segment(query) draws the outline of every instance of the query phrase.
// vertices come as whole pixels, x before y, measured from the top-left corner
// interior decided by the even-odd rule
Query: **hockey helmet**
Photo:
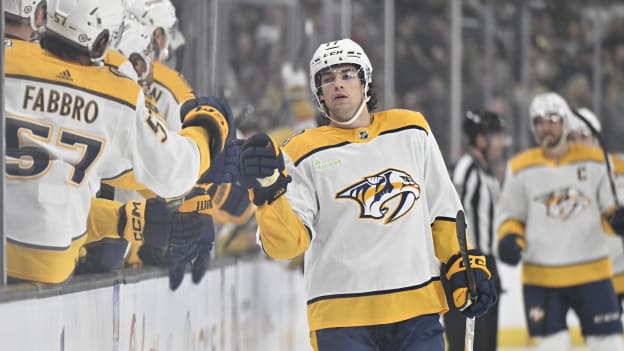
[[[67,42],[71,43],[75,47],[85,52],[95,61],[100,60],[105,54],[108,47],[123,23],[124,11],[122,0],[109,0],[105,1],[93,0],[47,0],[47,8],[46,35],[51,35],[63,38]]]
[[[474,145],[477,136],[481,134],[489,134],[493,133],[504,132],[504,124],[502,118],[497,114],[493,112],[485,110],[486,111],[478,111],[468,110],[465,115],[462,124],[463,133],[468,137],[470,145]]]
[[[563,125],[563,134],[567,135],[570,127],[570,123],[572,112],[566,101],[558,94],[554,92],[547,92],[535,96],[531,102],[529,110],[529,116],[531,121],[530,126],[532,132],[535,138],[537,138],[535,128],[535,120],[540,117],[545,117],[551,115],[556,115],[560,117]]]
[[[317,49],[310,62],[310,83],[312,92],[314,96],[317,108],[326,116],[325,108],[319,96],[320,92],[320,73],[333,67],[346,64],[352,64],[360,67],[360,78],[365,85],[365,102],[371,98],[367,95],[369,85],[372,81],[372,73],[373,69],[370,61],[366,54],[360,45],[350,39],[348,38],[321,44]]]
[[[36,15],[38,7],[45,6],[45,1],[39,0],[6,0],[4,3],[4,12],[6,16],[17,21],[25,20],[29,20],[32,31],[36,31],[40,28],[36,24]]]

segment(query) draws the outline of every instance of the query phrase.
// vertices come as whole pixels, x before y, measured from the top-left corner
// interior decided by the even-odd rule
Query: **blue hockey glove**
[[[453,300],[453,304],[466,318],[478,317],[486,313],[488,309],[496,303],[497,299],[497,295],[495,283],[492,279],[492,275],[486,265],[486,258],[479,250],[468,250],[469,262],[475,277],[477,296],[471,298],[468,289],[468,284],[466,272],[461,256],[458,253],[450,258],[445,267],[446,273],[446,277]]]
[[[223,202],[220,207],[220,210],[226,213],[232,217],[237,218],[245,214],[248,210],[251,205],[248,191],[238,183],[233,183],[229,189]]]
[[[624,207],[620,206],[615,209],[615,211],[610,214],[607,219],[609,223],[609,224],[618,235],[624,236]]]
[[[207,271],[210,258],[210,252],[212,248],[215,237],[215,231],[211,216],[203,214],[193,213],[178,213],[169,243],[166,259],[166,264],[169,270],[169,280],[171,290],[176,290],[182,282],[187,266],[192,263],[192,281],[197,284]]]
[[[514,266],[520,262],[522,250],[525,245],[524,240],[522,236],[518,234],[513,233],[504,236],[499,242],[498,251],[500,260],[505,263]]]
[[[170,289],[176,290],[182,281],[186,267],[192,262],[193,266],[193,281],[198,282],[208,268],[209,254],[215,238],[214,226],[209,212],[209,195],[202,194],[202,188],[197,187],[190,193],[194,195],[187,201],[178,206],[159,198],[129,202],[123,205],[120,209],[119,231],[129,240],[143,242],[138,251],[138,255],[145,264],[166,267],[169,271]]]
[[[180,114],[183,128],[194,126],[200,126],[207,130],[210,137],[210,148],[211,158],[214,158],[225,146],[227,140],[232,140],[235,134],[234,117],[230,107],[227,103],[215,97],[199,97],[190,99],[185,101],[180,108]]]
[[[243,142],[242,140],[232,140],[227,142],[224,150],[217,155],[211,162],[209,169],[202,175],[198,181],[198,183],[233,183],[237,181],[239,177],[239,171],[240,153]]]
[[[258,206],[266,203],[270,204],[285,193],[288,184],[292,179],[286,172],[282,153],[269,136],[264,133],[258,133],[246,140],[241,149],[240,166],[240,181],[242,185],[250,190],[250,195],[253,202]]]

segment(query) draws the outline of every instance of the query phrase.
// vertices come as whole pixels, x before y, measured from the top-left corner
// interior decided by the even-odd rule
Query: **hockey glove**
[[[180,108],[180,114],[183,128],[194,126],[199,126],[204,128],[208,133],[210,137],[210,150],[212,160],[217,154],[223,150],[228,139],[232,139],[235,132],[234,119],[231,109],[227,103],[215,97],[202,97],[186,100]]]
[[[169,271],[169,280],[171,290],[176,290],[180,285],[183,279],[187,267],[192,261],[192,281],[197,284],[207,271],[210,258],[210,252],[212,248],[215,237],[215,231],[211,216],[203,214],[193,213],[177,213],[174,217],[174,224],[170,239],[165,263]],[[139,255],[143,258],[139,250]]]
[[[502,238],[499,242],[498,252],[500,260],[505,263],[513,266],[517,265],[520,261],[523,248],[526,245],[522,236],[518,234],[513,233],[507,235]]]
[[[610,226],[612,227],[616,234],[623,236],[624,236],[624,207],[620,206],[619,206],[608,217],[608,221]]]
[[[224,150],[217,155],[211,162],[209,169],[202,175],[198,181],[198,183],[233,183],[237,181],[239,177],[239,172],[240,152],[243,141],[241,140],[233,140],[227,142]]]
[[[488,309],[496,303],[497,299],[497,294],[495,285],[490,272],[486,265],[486,258],[479,250],[469,250],[468,254],[470,261],[470,265],[474,274],[477,294],[477,297],[470,296],[466,272],[461,256],[457,254],[451,257],[446,265],[446,276],[453,301],[454,306],[467,318],[478,317],[486,313]]]
[[[138,201],[131,201],[120,208],[119,232],[128,240],[142,243],[138,250],[138,255],[145,264],[167,267],[169,271],[170,288],[175,291],[183,279],[185,269],[188,264],[193,262],[193,281],[198,282],[208,267],[209,254],[215,235],[211,216],[197,210],[198,206],[204,208],[206,200],[196,200],[203,199],[205,195],[201,194],[201,188],[195,188],[197,196],[179,206],[180,211],[173,205],[160,198]],[[203,211],[209,211],[209,207]]]
[[[222,184],[216,185],[211,189],[211,193],[214,192],[213,199],[214,210],[213,215],[213,219],[218,223],[232,222],[236,224],[242,224],[246,222],[253,212],[254,207],[250,200],[248,190],[238,183],[234,183],[230,184]]]
[[[282,153],[269,136],[264,133],[258,133],[246,140],[241,149],[240,166],[240,181],[243,186],[249,189],[250,196],[253,202],[258,206],[266,203],[270,204],[285,193],[288,184],[292,179],[286,172]]]

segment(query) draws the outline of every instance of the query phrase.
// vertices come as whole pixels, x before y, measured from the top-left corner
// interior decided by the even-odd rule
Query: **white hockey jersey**
[[[165,118],[168,128],[173,131],[180,130],[181,126],[179,111],[181,104],[188,98],[193,96],[193,91],[180,73],[172,69],[160,62],[153,62],[153,76],[154,80],[149,89],[149,94],[155,102],[158,112]]]
[[[609,258],[606,238],[603,232],[603,215],[615,204],[610,190],[603,156],[600,149],[574,143],[559,162],[546,158],[541,148],[532,148],[516,156],[509,161],[506,176],[497,210],[497,226],[500,238],[512,233],[524,235],[527,247],[523,254],[523,283],[548,287],[567,287],[610,278],[612,274],[612,266]]]
[[[308,319],[310,330],[338,327],[370,325],[396,322],[420,315],[443,313],[448,309],[440,278],[440,262],[445,262],[458,251],[455,229],[455,216],[461,205],[436,142],[425,119],[420,113],[404,110],[391,110],[375,113],[373,123],[367,128],[343,129],[325,126],[306,130],[285,142],[283,148],[286,169],[293,179],[289,185],[286,194],[270,205],[259,206],[256,213],[261,243],[266,253],[275,258],[289,258],[299,255],[305,250],[305,288],[308,301]]]
[[[145,110],[143,92],[136,83],[108,67],[84,66],[63,61],[36,45],[19,41],[5,40],[5,69],[6,173],[7,263],[9,276],[22,279],[56,283],[66,280],[73,270],[79,248],[85,240],[86,222],[91,199],[98,190],[101,178],[114,178],[132,169],[137,180],[163,197],[179,196],[192,187],[207,159],[207,140],[204,147],[190,139],[167,131],[161,123]]]

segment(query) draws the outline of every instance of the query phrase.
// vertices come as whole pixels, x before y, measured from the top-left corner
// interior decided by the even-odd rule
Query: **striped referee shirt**
[[[496,232],[494,226],[494,207],[499,197],[500,191],[500,183],[489,170],[485,169],[470,153],[466,153],[459,159],[454,168],[452,178],[464,207],[468,228],[469,240],[473,247],[477,248],[487,255],[493,255],[495,251],[494,246],[496,243]]]

